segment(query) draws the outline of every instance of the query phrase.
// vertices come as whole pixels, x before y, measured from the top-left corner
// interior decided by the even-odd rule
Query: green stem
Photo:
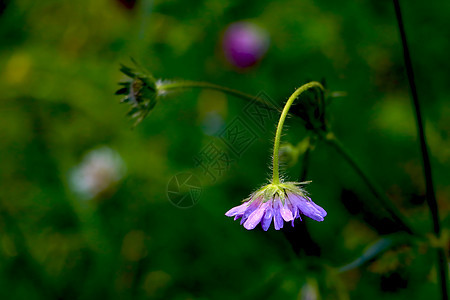
[[[323,86],[319,82],[313,81],[303,85],[294,92],[289,98],[287,102],[284,107],[279,120],[276,132],[273,154],[273,172],[272,181],[275,185],[280,183],[279,168],[279,149],[282,131],[285,120],[291,106],[297,97],[301,94],[307,90],[311,88],[319,88],[324,91]]]
[[[441,238],[441,228],[439,212],[432,175],[432,171],[429,153],[425,133],[424,124],[422,117],[415,81],[412,62],[406,36],[401,10],[400,4],[398,0],[393,1],[401,39],[403,50],[405,66],[412,97],[415,114],[417,129],[419,138],[422,157],[423,168],[426,185],[426,198],[430,211],[433,222],[433,229],[434,233],[438,239]],[[441,295],[443,299],[448,299],[449,295],[448,288],[448,265],[446,256],[443,247],[438,247],[437,252],[438,272],[440,280]]]
[[[330,132],[327,134],[320,132],[319,135],[343,157],[350,165],[356,172],[369,188],[372,193],[379,199],[388,212],[389,212],[393,219],[401,224],[409,234],[413,234],[412,228],[403,216],[401,212],[396,208],[382,190],[369,176],[360,165],[356,162],[352,156],[337,138],[334,134]]]
[[[174,81],[176,82],[163,83],[157,86],[158,90],[166,91],[175,90],[195,88],[207,89],[219,91],[236,97],[248,101],[255,101],[259,104],[269,108],[275,110],[279,111],[279,109],[269,102],[257,96],[250,95],[237,90],[222,86],[206,82],[186,81]]]

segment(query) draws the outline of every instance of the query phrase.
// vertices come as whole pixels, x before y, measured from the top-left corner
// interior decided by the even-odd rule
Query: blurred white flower
[[[308,279],[301,289],[299,297],[299,299],[304,300],[319,300],[320,298],[319,292],[318,290],[317,281],[312,279]]]
[[[104,147],[92,150],[85,155],[81,163],[70,171],[69,182],[71,189],[85,199],[91,199],[96,197],[107,191],[118,183],[124,176],[126,169],[125,164],[119,154],[115,151],[108,147]]]

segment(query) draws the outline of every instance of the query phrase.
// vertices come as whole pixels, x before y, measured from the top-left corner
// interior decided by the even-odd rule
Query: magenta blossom
[[[237,22],[230,25],[226,30],[223,39],[222,45],[225,56],[229,63],[241,69],[250,67],[254,65],[263,57],[267,50],[269,45],[269,36],[266,31],[255,24],[248,22]]]
[[[286,182],[288,183],[270,184],[265,186],[254,193],[242,204],[229,210],[225,215],[229,217],[234,217],[235,220],[241,218],[241,224],[248,230],[253,230],[260,222],[263,230],[267,231],[273,219],[275,229],[279,230],[283,227],[284,221],[288,222],[291,221],[291,225],[294,226],[294,220],[298,218],[302,220],[300,215],[304,215],[316,221],[323,221],[327,213],[323,208],[317,205],[307,196],[305,191],[298,186],[304,183]]]

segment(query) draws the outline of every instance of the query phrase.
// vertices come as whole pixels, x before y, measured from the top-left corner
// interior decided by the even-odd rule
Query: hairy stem
[[[280,183],[279,168],[279,150],[282,130],[283,128],[284,122],[291,106],[295,100],[301,94],[307,90],[311,88],[318,88],[324,90],[323,86],[319,82],[313,81],[303,85],[294,92],[289,98],[284,107],[279,120],[277,127],[274,145],[273,156],[273,170],[272,183],[276,184]]]
[[[432,171],[428,148],[425,135],[424,124],[422,117],[414,76],[412,62],[408,46],[400,5],[398,0],[393,0],[402,43],[405,64],[415,112],[415,116],[419,139],[422,157],[423,168],[426,184],[426,197],[433,222],[433,230],[435,235],[439,239],[441,235],[441,229],[438,206],[436,198],[432,175]],[[437,257],[439,272],[442,299],[448,299],[448,290],[447,286],[448,278],[448,268],[447,259],[443,248],[439,247],[437,250]]]

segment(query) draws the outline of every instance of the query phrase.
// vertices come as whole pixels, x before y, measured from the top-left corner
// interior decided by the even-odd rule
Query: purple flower
[[[229,63],[239,68],[247,68],[257,63],[267,51],[269,44],[269,37],[267,32],[255,24],[248,22],[237,22],[230,25],[226,30],[223,39],[222,45],[225,56]]]
[[[263,230],[267,231],[273,219],[275,229],[280,230],[284,226],[284,221],[288,222],[291,221],[291,225],[294,226],[294,220],[298,218],[302,220],[300,215],[304,215],[316,221],[323,221],[327,213],[323,208],[317,205],[307,196],[305,191],[297,186],[302,183],[288,182],[289,183],[271,184],[267,185],[254,193],[242,204],[229,210],[225,215],[229,217],[234,217],[234,220],[241,218],[241,224],[247,229],[252,231],[260,222]]]

